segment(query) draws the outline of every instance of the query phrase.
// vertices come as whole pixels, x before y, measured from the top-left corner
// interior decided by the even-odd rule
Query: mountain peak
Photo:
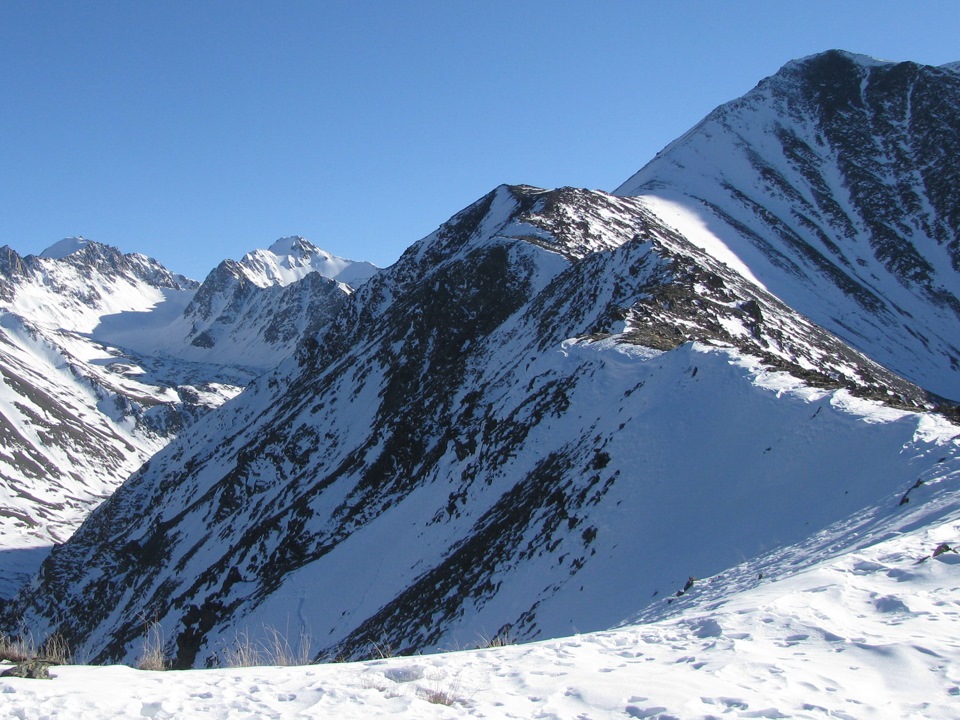
[[[315,271],[327,278],[357,286],[374,274],[379,269],[369,263],[353,261],[332,255],[300,236],[291,236],[278,239],[267,250],[259,249],[247,253],[239,262],[239,266],[250,281],[259,286],[280,285],[286,286]]]
[[[40,258],[53,259],[63,259],[81,250],[93,242],[80,236],[65,238],[50,246],[40,254]]]
[[[325,255],[326,253],[318,248],[301,236],[291,236],[278,239],[268,248],[268,252],[278,256],[303,255],[304,253],[313,251]]]
[[[814,54],[790,61],[783,67],[787,68],[806,65],[816,62],[821,62],[827,60],[837,60],[842,59],[863,66],[883,66],[895,64],[891,61],[880,59],[869,55],[847,51],[840,49],[831,49],[829,50]]]

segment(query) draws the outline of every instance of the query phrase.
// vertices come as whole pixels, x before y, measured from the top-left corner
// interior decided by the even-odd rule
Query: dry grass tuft
[[[169,663],[164,647],[163,630],[158,621],[155,620],[145,625],[141,654],[137,663],[137,669],[151,671],[163,671],[168,669]]]
[[[7,661],[15,663],[24,662],[36,657],[36,648],[31,637],[27,636],[14,637],[2,636],[0,639],[0,661]]]
[[[232,645],[222,652],[221,665],[225,667],[288,666],[297,666],[310,664],[312,660],[310,653],[311,643],[309,635],[305,630],[301,630],[296,644],[292,644],[284,633],[271,626],[263,626],[263,639],[258,641],[253,639],[249,632],[243,631],[237,634]]]
[[[438,675],[426,678],[429,684],[425,686],[420,684],[417,688],[417,696],[433,704],[447,706],[452,706],[456,704],[463,704],[467,701],[463,697],[463,689],[459,673],[453,677],[448,676],[444,670]]]
[[[72,653],[66,639],[60,634],[56,632],[50,635],[38,646],[30,632],[22,632],[17,636],[0,636],[0,661],[6,661],[14,663],[22,663],[39,660],[52,665],[73,664]]]
[[[480,635],[480,639],[477,645],[477,649],[482,649],[504,647],[516,644],[516,639],[510,634],[509,629],[502,629],[497,634],[492,637],[488,637],[484,635]]]

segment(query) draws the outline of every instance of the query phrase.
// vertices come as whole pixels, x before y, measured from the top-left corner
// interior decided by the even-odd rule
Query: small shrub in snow
[[[427,686],[421,685],[417,686],[416,691],[419,697],[433,704],[448,706],[464,702],[462,696],[462,687],[459,674],[451,679],[445,671],[440,671],[439,675],[432,678],[426,678],[429,682]]]
[[[30,636],[23,636],[15,638],[6,636],[0,637],[0,661],[6,661],[16,663],[24,662],[36,656],[36,649]]]
[[[72,652],[66,639],[59,633],[52,633],[42,644],[38,652],[38,657],[51,664],[72,664],[73,661]]]

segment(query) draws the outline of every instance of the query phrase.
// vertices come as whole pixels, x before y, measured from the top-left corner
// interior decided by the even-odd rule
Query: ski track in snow
[[[960,546],[960,491],[947,487],[910,512],[894,515],[866,532],[866,544],[793,575],[778,566],[777,555],[742,567],[740,576],[726,579],[735,592],[719,598],[691,591],[687,608],[671,619],[533,644],[341,664],[149,673],[125,667],[64,666],[52,668],[53,681],[0,678],[0,707],[5,717],[33,720],[131,718],[372,718],[685,718],[956,718],[960,700],[960,555],[950,551],[931,558],[932,550],[944,542]],[[783,578],[771,580],[755,577],[757,566]]]

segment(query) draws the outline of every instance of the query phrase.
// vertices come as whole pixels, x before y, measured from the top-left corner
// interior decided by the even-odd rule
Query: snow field
[[[911,513],[892,516],[865,531],[866,543],[794,575],[781,566],[782,579],[754,579],[751,586],[718,599],[690,592],[689,605],[667,620],[532,644],[353,663],[286,668],[273,667],[148,673],[125,667],[57,666],[52,681],[0,678],[0,707],[6,717],[34,720],[130,718],[198,718],[202,719],[279,718],[615,718],[956,718],[960,694],[960,555],[949,551],[931,558],[933,550],[945,541],[960,546],[960,501],[956,488],[944,487]],[[770,557],[758,564],[774,574],[782,558]],[[840,523],[829,531],[837,539],[847,532]],[[759,565],[751,563],[742,573],[751,576]]]

